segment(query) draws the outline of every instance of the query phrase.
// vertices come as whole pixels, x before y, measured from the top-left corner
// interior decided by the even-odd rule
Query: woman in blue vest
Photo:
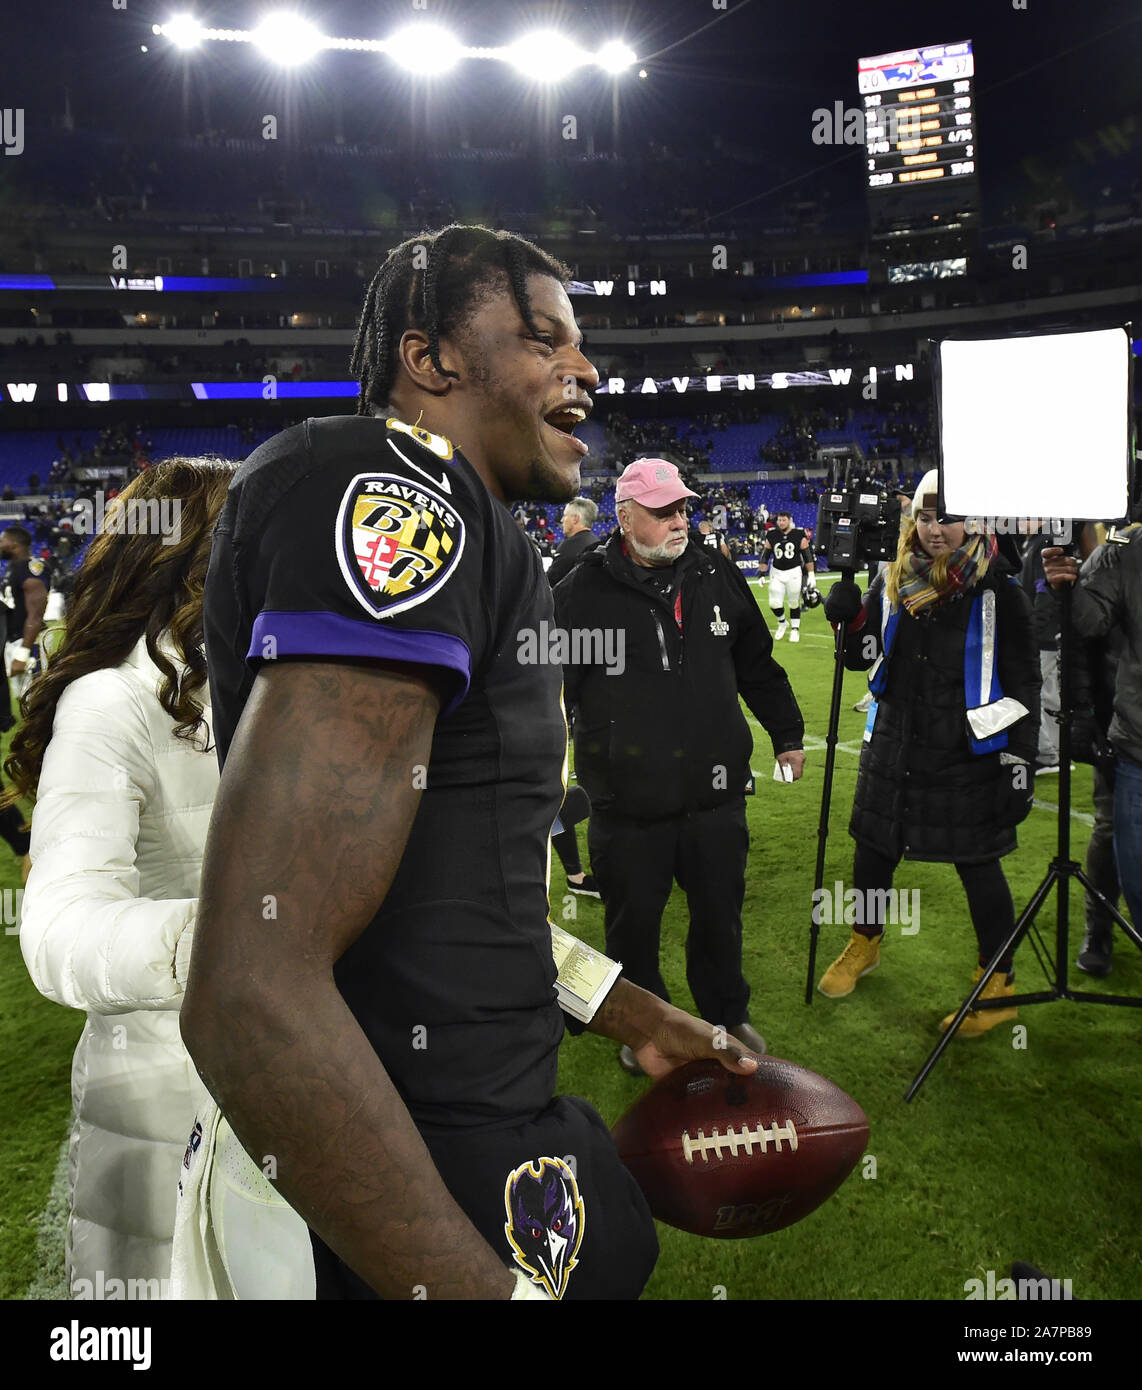
[[[897,557],[870,585],[862,607],[855,584],[837,584],[825,606],[830,622],[846,622],[845,663],[849,669],[868,670],[871,698],[850,827],[856,846],[852,881],[866,910],[842,955],[826,970],[818,988],[832,999],[850,995],[859,979],[879,966],[886,894],[900,859],[953,863],[964,887],[978,942],[976,981],[1014,927],[1014,905],[1000,860],[1017,847],[1015,828],[1031,810],[1039,721],[1039,664],[1028,599],[997,552],[995,536],[975,533],[937,511],[937,472],[924,476],[902,525]],[[969,1011],[958,1033],[975,1036],[1017,1016],[1013,1007]],[[1013,996],[1013,962],[1009,954],[984,988],[981,1000]]]

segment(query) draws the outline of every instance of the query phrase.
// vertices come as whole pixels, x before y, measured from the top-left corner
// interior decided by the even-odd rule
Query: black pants
[[[1109,901],[1117,905],[1120,894],[1120,884],[1114,853],[1113,837],[1115,796],[1113,779],[1095,767],[1093,774],[1094,823],[1085,860],[1085,874]],[[1086,931],[1108,931],[1113,929],[1113,920],[1090,893],[1086,893]]]
[[[654,1222],[637,1183],[621,1162],[606,1124],[590,1105],[577,1097],[559,1096],[533,1122],[497,1129],[447,1133],[420,1129],[433,1161],[448,1190],[505,1265],[550,1277],[563,1300],[637,1300],[653,1270],[659,1250]],[[311,1230],[316,1276],[316,1297],[320,1300],[375,1300],[379,1296]],[[552,1203],[551,1194],[569,1190],[552,1181],[551,1166],[539,1164],[544,1157],[570,1166],[580,1203],[569,1221],[552,1219],[563,1214]],[[541,1187],[522,1173],[518,1186],[507,1181],[526,1163],[539,1174]],[[551,1252],[566,1243],[568,1247],[552,1273]],[[507,1231],[509,1210],[516,1214],[512,1240]],[[434,1297],[431,1287],[420,1296]],[[411,1288],[404,1297],[418,1296]]]
[[[977,936],[979,965],[986,965],[1014,928],[1015,918],[1012,896],[999,859],[982,863],[954,865],[967,895],[970,915]],[[858,841],[854,857],[853,882],[855,889],[862,894],[869,890],[890,888],[897,862]],[[873,936],[883,933],[883,921],[855,928],[864,935]],[[1009,953],[1000,963],[1000,970],[1013,974],[1013,957]]]
[[[568,787],[559,815],[563,830],[551,837],[552,844],[556,849],[566,874],[573,875],[581,873],[582,869],[576,837],[576,826],[589,817],[591,810],[590,800],[585,789],[577,785]]]
[[[669,994],[659,968],[661,919],[675,879],[687,894],[690,920],[686,948],[687,979],[700,1017],[730,1029],[748,1019],[750,988],[742,973],[742,912],[749,838],[742,797],[719,808],[652,822],[631,820],[593,809],[588,838],[592,867],[604,901],[607,955],[622,963],[625,978],[669,1002]]]

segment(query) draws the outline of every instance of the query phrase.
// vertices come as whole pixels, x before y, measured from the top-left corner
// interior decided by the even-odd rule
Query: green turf
[[[956,1040],[915,1102],[905,1106],[901,1095],[937,1037],[937,1021],[966,995],[975,961],[974,940],[958,878],[945,866],[904,864],[896,886],[920,891],[920,931],[912,937],[889,931],[881,968],[846,1000],[803,1002],[824,752],[811,750],[806,777],[794,786],[774,785],[769,741],[757,730],[758,796],[747,801],[752,840],[746,899],[746,973],[754,987],[753,1018],[774,1053],[819,1071],[853,1094],[869,1114],[876,1178],[856,1172],[824,1207],[791,1229],[748,1241],[707,1241],[660,1226],[662,1255],[646,1296],[661,1299],[964,1299],[964,1283],[993,1269],[1001,1279],[1018,1258],[1071,1281],[1077,1299],[1137,1298],[1142,1284],[1137,1230],[1142,1229],[1142,1190],[1135,1173],[1142,1116],[1136,1062],[1142,1019],[1138,1012],[1064,1003],[1024,1007],[1027,1048],[1013,1049],[1011,1024],[979,1040]],[[39,1267],[37,1218],[47,1204],[69,1112],[69,1065],[81,1016],[39,998],[27,979],[16,936],[7,936],[0,964],[0,1296],[11,1299],[52,1274]],[[611,1123],[646,1087],[618,1069],[615,1044],[589,1035],[564,1043],[559,1089],[587,1096]],[[832,668],[828,630],[820,609],[805,614],[802,643],[776,647],[802,705],[810,750],[824,739]],[[1019,831],[1020,850],[1005,861],[1017,906],[1026,900],[1054,852],[1056,817],[1038,808]],[[825,881],[849,880],[853,847],[846,830],[857,761],[852,751],[839,753]],[[664,918],[664,971],[677,1003],[692,1008],[682,969],[686,903],[676,890]],[[1071,968],[1072,986],[1142,995],[1142,960],[1120,937],[1113,976],[1101,985]],[[841,742],[858,745],[864,720],[850,706],[864,691],[862,676],[846,673],[840,731]],[[603,945],[602,905],[576,897],[570,929],[598,946]],[[818,976],[848,937],[847,927],[823,928]],[[1043,977],[1027,944],[1017,958],[1020,988],[1039,988]],[[1075,773],[1075,810],[1090,817],[1090,770]],[[0,843],[0,888],[19,886],[18,864]],[[552,868],[552,915],[562,920],[565,883],[557,859]],[[1074,852],[1081,860],[1090,826],[1075,820]],[[1083,909],[1077,892],[1072,897],[1076,953]],[[1052,948],[1053,901],[1040,920]],[[1053,803],[1058,779],[1050,778],[1038,794]]]
[[[889,929],[880,967],[848,999],[804,1001],[824,751],[810,751],[805,778],[791,787],[772,783],[773,755],[766,735],[754,725],[758,796],[747,800],[751,839],[745,910],[745,972],[754,989],[752,1017],[773,1052],[826,1075],[854,1096],[868,1113],[876,1177],[864,1177],[862,1164],[830,1201],[795,1227],[751,1241],[711,1241],[659,1226],[662,1255],[645,1296],[660,1299],[964,1299],[964,1283],[992,1268],[1003,1279],[1017,1258],[1070,1281],[1076,1299],[1136,1298],[1142,1290],[1142,1187],[1137,1178],[1137,1137],[1142,1128],[1137,1062],[1142,1012],[1065,1002],[1023,1007],[1017,1023],[1026,1026],[1026,1049],[1015,1050],[1011,1023],[980,1039],[956,1040],[912,1104],[902,1094],[938,1037],[938,1021],[967,995],[976,961],[975,941],[958,877],[950,866],[904,863],[895,886],[919,891],[920,929],[914,936]],[[564,1043],[559,1089],[585,1095],[611,1124],[649,1084],[628,1077],[617,1067],[616,1044],[590,1035]],[[825,738],[832,676],[832,645],[819,608],[804,615],[801,644],[774,647],[803,709],[810,749]],[[1020,849],[1004,861],[1018,909],[1026,902],[1055,851],[1056,814],[1037,807],[1019,831]],[[852,751],[838,753],[824,882],[851,882],[852,842],[846,831],[858,757]],[[684,979],[685,898],[676,888],[663,922],[663,970],[676,1004],[694,1008]],[[1112,977],[1097,983],[1071,967],[1072,987],[1142,995],[1142,959],[1120,935]],[[857,747],[865,720],[850,707],[865,691],[863,675],[846,672],[839,738]],[[603,946],[603,905],[576,897],[576,921],[564,924],[594,945]],[[1020,989],[1039,989],[1045,979],[1027,943],[1015,958]],[[817,978],[847,940],[849,927],[822,927]],[[1081,764],[1074,775],[1075,810],[1090,817],[1091,772]],[[1081,937],[1082,895],[1072,892],[1072,961]],[[553,860],[552,912],[561,915],[565,879]],[[1054,898],[1038,919],[1053,956]],[[1090,825],[1076,820],[1073,851],[1082,860]],[[1042,778],[1036,795],[1055,803],[1058,778]]]
[[[20,1298],[33,1280],[53,1272],[41,1270],[38,1246],[41,1231],[40,1214],[48,1204],[60,1147],[68,1129],[71,1109],[70,1059],[83,1024],[83,1014],[45,1001],[30,983],[14,925],[5,921],[0,942],[0,1116],[0,1299]],[[4,903],[13,903],[12,891],[21,888],[20,864],[6,843],[0,840],[0,890],[9,890]],[[2,739],[5,757],[10,734]]]

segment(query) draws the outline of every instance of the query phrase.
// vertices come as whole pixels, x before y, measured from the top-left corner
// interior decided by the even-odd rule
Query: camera
[[[901,507],[899,498],[867,478],[860,461],[850,456],[846,459],[836,459],[831,466],[828,485],[819,498],[813,549],[829,568],[853,571],[875,566],[879,561],[895,559],[900,531]]]

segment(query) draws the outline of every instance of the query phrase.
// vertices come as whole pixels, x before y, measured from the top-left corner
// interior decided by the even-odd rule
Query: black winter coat
[[[590,796],[593,807],[637,819],[653,820],[716,807],[744,795],[754,738],[739,705],[739,693],[770,736],[775,753],[802,748],[804,724],[786,674],[772,657],[772,639],[754,596],[737,566],[718,552],[690,543],[677,562],[682,598],[682,628],[679,632],[673,604],[637,578],[616,530],[606,545],[589,551],[554,592],[557,625],[563,629],[622,630],[625,670],[610,676],[602,665],[564,664],[565,700],[574,721],[576,775]]]
[[[1077,585],[1073,596],[1072,619],[1075,630],[1085,638],[1094,639],[1115,636],[1118,661],[1113,716],[1108,733],[1116,754],[1142,765],[1142,530],[1133,530],[1126,546],[1108,544],[1099,564]]]
[[[939,605],[917,618],[902,611],[870,742],[863,747],[850,826],[851,836],[889,858],[979,864],[1002,856],[1017,848],[1011,769],[1001,764],[999,752],[976,754],[971,749],[963,675],[965,640],[972,599],[983,587],[996,591],[997,662],[1002,693],[1022,703],[1030,712],[1008,728],[1007,752],[1028,761],[1027,777],[1034,775],[1040,715],[1040,667],[1028,598],[1000,560],[969,593]],[[867,670],[880,654],[882,576],[871,583],[858,628],[850,627],[845,646],[845,665],[850,669]]]
[[[547,572],[548,581],[553,588],[565,578],[580,559],[584,553],[600,545],[600,539],[588,530],[583,530],[564,540],[559,547]]]

